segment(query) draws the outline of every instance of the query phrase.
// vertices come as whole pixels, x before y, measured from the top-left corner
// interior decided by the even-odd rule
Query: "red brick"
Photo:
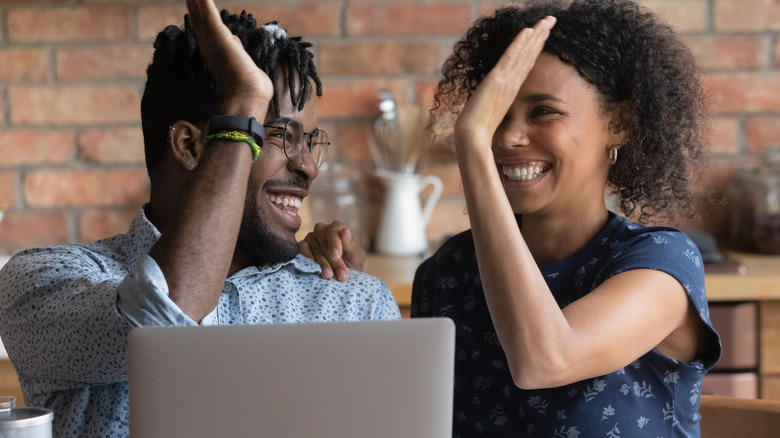
[[[766,66],[762,40],[760,36],[690,36],[683,39],[695,57],[700,67],[715,69],[752,69]]]
[[[706,0],[677,0],[673,1],[663,0],[645,0],[640,3],[661,17],[678,32],[686,32],[706,30],[708,19],[708,9]]]
[[[75,144],[73,131],[39,131],[25,130],[23,131],[0,131],[0,163],[4,165],[47,164],[59,164],[68,162],[74,154]]]
[[[123,8],[22,8],[9,10],[7,18],[9,41],[36,42],[51,41],[55,42],[93,40],[117,40],[129,37],[129,12]]]
[[[433,98],[438,82],[436,81],[419,81],[415,83],[415,103],[422,106],[426,108],[432,107],[433,103]]]
[[[21,124],[44,124],[48,126],[54,124],[123,122],[138,121],[140,117],[140,95],[137,86],[107,85],[60,87],[49,88],[17,87],[9,89],[9,95],[11,110],[11,122]]]
[[[737,119],[731,118],[717,118],[713,120],[707,143],[708,151],[714,154],[735,154],[739,153],[740,140],[739,139],[739,123]]]
[[[346,12],[346,26],[347,34],[351,36],[382,35],[457,35],[461,33],[468,27],[471,17],[470,5],[465,3],[454,3],[452,4],[416,4],[382,5],[378,4],[368,5],[348,5]]]
[[[692,190],[695,195],[706,197],[716,194],[721,197],[725,196],[731,175],[736,168],[743,167],[752,167],[758,164],[758,157],[754,155],[741,155],[723,159],[713,160],[695,171],[692,183]]]
[[[440,46],[438,42],[382,42],[378,43],[332,44],[319,46],[318,71],[323,75],[389,75],[412,74],[430,74],[438,72],[443,61],[440,57]]]
[[[15,172],[9,171],[0,171],[0,210],[5,210],[14,206],[15,204],[15,180],[16,176]]]
[[[139,3],[139,0],[81,0],[81,3],[86,4],[112,4],[110,5],[119,4],[132,4],[134,5]],[[182,2],[179,0],[153,0],[153,3],[157,4],[162,3],[172,3],[179,4]]]
[[[64,212],[32,212],[6,211],[3,220],[0,224],[0,246],[11,246],[14,252],[30,247],[63,244],[68,241],[67,225]]]
[[[144,150],[143,135],[139,126],[135,128],[114,128],[87,130],[78,134],[79,152],[79,159],[87,162],[110,163],[144,163]]]
[[[338,130],[338,158],[339,162],[351,162],[374,163],[369,147],[369,143],[371,133],[370,122],[341,125]]]
[[[25,194],[27,204],[34,207],[98,206],[129,206],[140,205],[148,200],[149,183],[146,171],[140,168],[126,169],[87,171],[40,171],[27,173],[25,181]]]
[[[260,24],[275,20],[279,21],[279,25],[287,31],[289,36],[303,36],[305,40],[315,36],[338,36],[340,32],[340,7],[339,3],[323,4],[316,3],[292,5],[294,4],[278,4],[255,6],[239,6],[227,8],[234,13],[238,13],[243,9],[252,14]]]
[[[247,5],[225,6],[231,13],[240,13],[243,9],[252,14],[260,24],[273,20],[277,20],[281,26],[288,31],[288,35],[293,36],[303,35],[305,40],[315,36],[336,36],[340,34],[340,12],[337,4],[310,4],[292,5],[277,4],[273,5]],[[187,11],[185,7],[178,5],[174,6],[151,6],[139,8],[138,17],[138,27],[139,37],[146,39],[154,39],[158,33],[168,25],[183,26],[183,18]]]
[[[83,79],[112,78],[116,77],[123,78],[139,77],[144,78],[146,69],[151,60],[153,49],[152,45],[146,44],[142,46],[134,45],[123,45],[95,48],[60,49],[57,54],[57,79]]]
[[[169,25],[174,25],[178,27],[182,27],[184,23],[183,17],[187,13],[187,9],[183,2],[174,6],[156,6],[140,7],[138,11],[138,17],[136,23],[139,38],[153,41],[159,32]]]
[[[780,67],[780,38],[776,38],[774,41],[773,52],[773,64],[772,62],[773,67]]]
[[[403,97],[406,91],[405,82],[398,80],[372,80],[352,79],[341,81],[325,79],[323,96],[317,104],[317,113],[319,118],[340,117],[371,116],[379,115],[378,103],[379,105],[378,94],[380,89],[387,89],[394,93],[400,104],[404,102]]]
[[[139,208],[126,208],[128,209],[105,210],[86,210],[81,213],[80,228],[80,241],[85,243],[119,234],[127,232],[128,228],[137,212]]]
[[[719,0],[714,3],[714,26],[717,31],[757,31],[776,30],[780,29],[780,4],[771,0]]]
[[[747,119],[745,123],[745,134],[747,141],[748,150],[754,153],[759,153],[767,146],[780,144],[780,117],[775,117],[767,116],[765,117],[756,117]]]
[[[713,103],[713,110],[717,112],[726,112],[739,111],[746,112],[775,111],[780,110],[780,99],[776,99],[780,94],[780,75],[764,72],[744,73],[711,74],[704,77],[704,85]]]
[[[23,48],[0,49],[0,80],[5,81],[38,81],[45,80],[48,74],[47,61],[47,52],[43,49]]]

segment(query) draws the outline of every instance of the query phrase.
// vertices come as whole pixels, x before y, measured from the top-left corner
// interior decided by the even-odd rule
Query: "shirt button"
[[[225,282],[222,290],[224,294],[228,292],[231,290],[232,286],[229,282]]]

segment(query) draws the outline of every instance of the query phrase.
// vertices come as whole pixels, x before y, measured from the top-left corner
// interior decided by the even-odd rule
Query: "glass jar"
[[[359,241],[364,250],[368,251],[369,243],[366,214],[366,200],[361,177],[357,170],[334,163],[325,163],[320,169],[318,178],[312,183],[308,199],[309,212],[311,219],[311,226],[318,222],[329,224],[337,219],[345,224]]]
[[[759,170],[755,167],[737,168],[731,175],[727,194],[730,207],[730,225],[729,234],[730,246],[736,249],[747,251],[755,250],[754,238],[755,218],[755,197],[756,189],[759,179]]]
[[[759,168],[759,175],[755,195],[756,201],[754,239],[756,247],[759,252],[770,254],[780,254],[780,147],[773,146],[764,149],[762,162]]]

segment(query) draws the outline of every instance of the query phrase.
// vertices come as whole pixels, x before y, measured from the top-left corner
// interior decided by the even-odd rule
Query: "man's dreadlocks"
[[[178,120],[186,120],[194,124],[205,122],[218,112],[220,98],[215,82],[207,69],[199,51],[189,16],[185,15],[184,28],[169,26],[159,33],[154,44],[155,51],[152,62],[147,69],[147,81],[141,104],[141,113],[147,170],[151,176],[164,155],[164,142],[168,133],[168,127]],[[252,15],[243,11],[238,15],[221,10],[221,18],[234,35],[238,36],[247,52],[259,68],[266,72],[274,85],[273,108],[279,114],[279,69],[284,68],[289,85],[291,102],[299,111],[303,108],[309,96],[313,80],[317,97],[322,95],[322,85],[313,62],[313,54],[309,49],[312,44],[299,37],[287,37],[285,32],[278,27],[275,21],[259,28]],[[295,83],[300,77],[301,86],[296,90]]]

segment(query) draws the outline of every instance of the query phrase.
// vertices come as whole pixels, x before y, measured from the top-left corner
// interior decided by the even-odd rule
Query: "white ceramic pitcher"
[[[442,181],[437,177],[432,175],[424,176],[393,172],[378,168],[376,174],[386,188],[386,193],[381,216],[379,221],[375,247],[376,251],[381,253],[400,256],[417,255],[424,253],[428,250],[428,243],[425,230],[433,210],[441,195],[442,189]],[[421,209],[420,193],[429,185],[433,187],[433,191]]]

